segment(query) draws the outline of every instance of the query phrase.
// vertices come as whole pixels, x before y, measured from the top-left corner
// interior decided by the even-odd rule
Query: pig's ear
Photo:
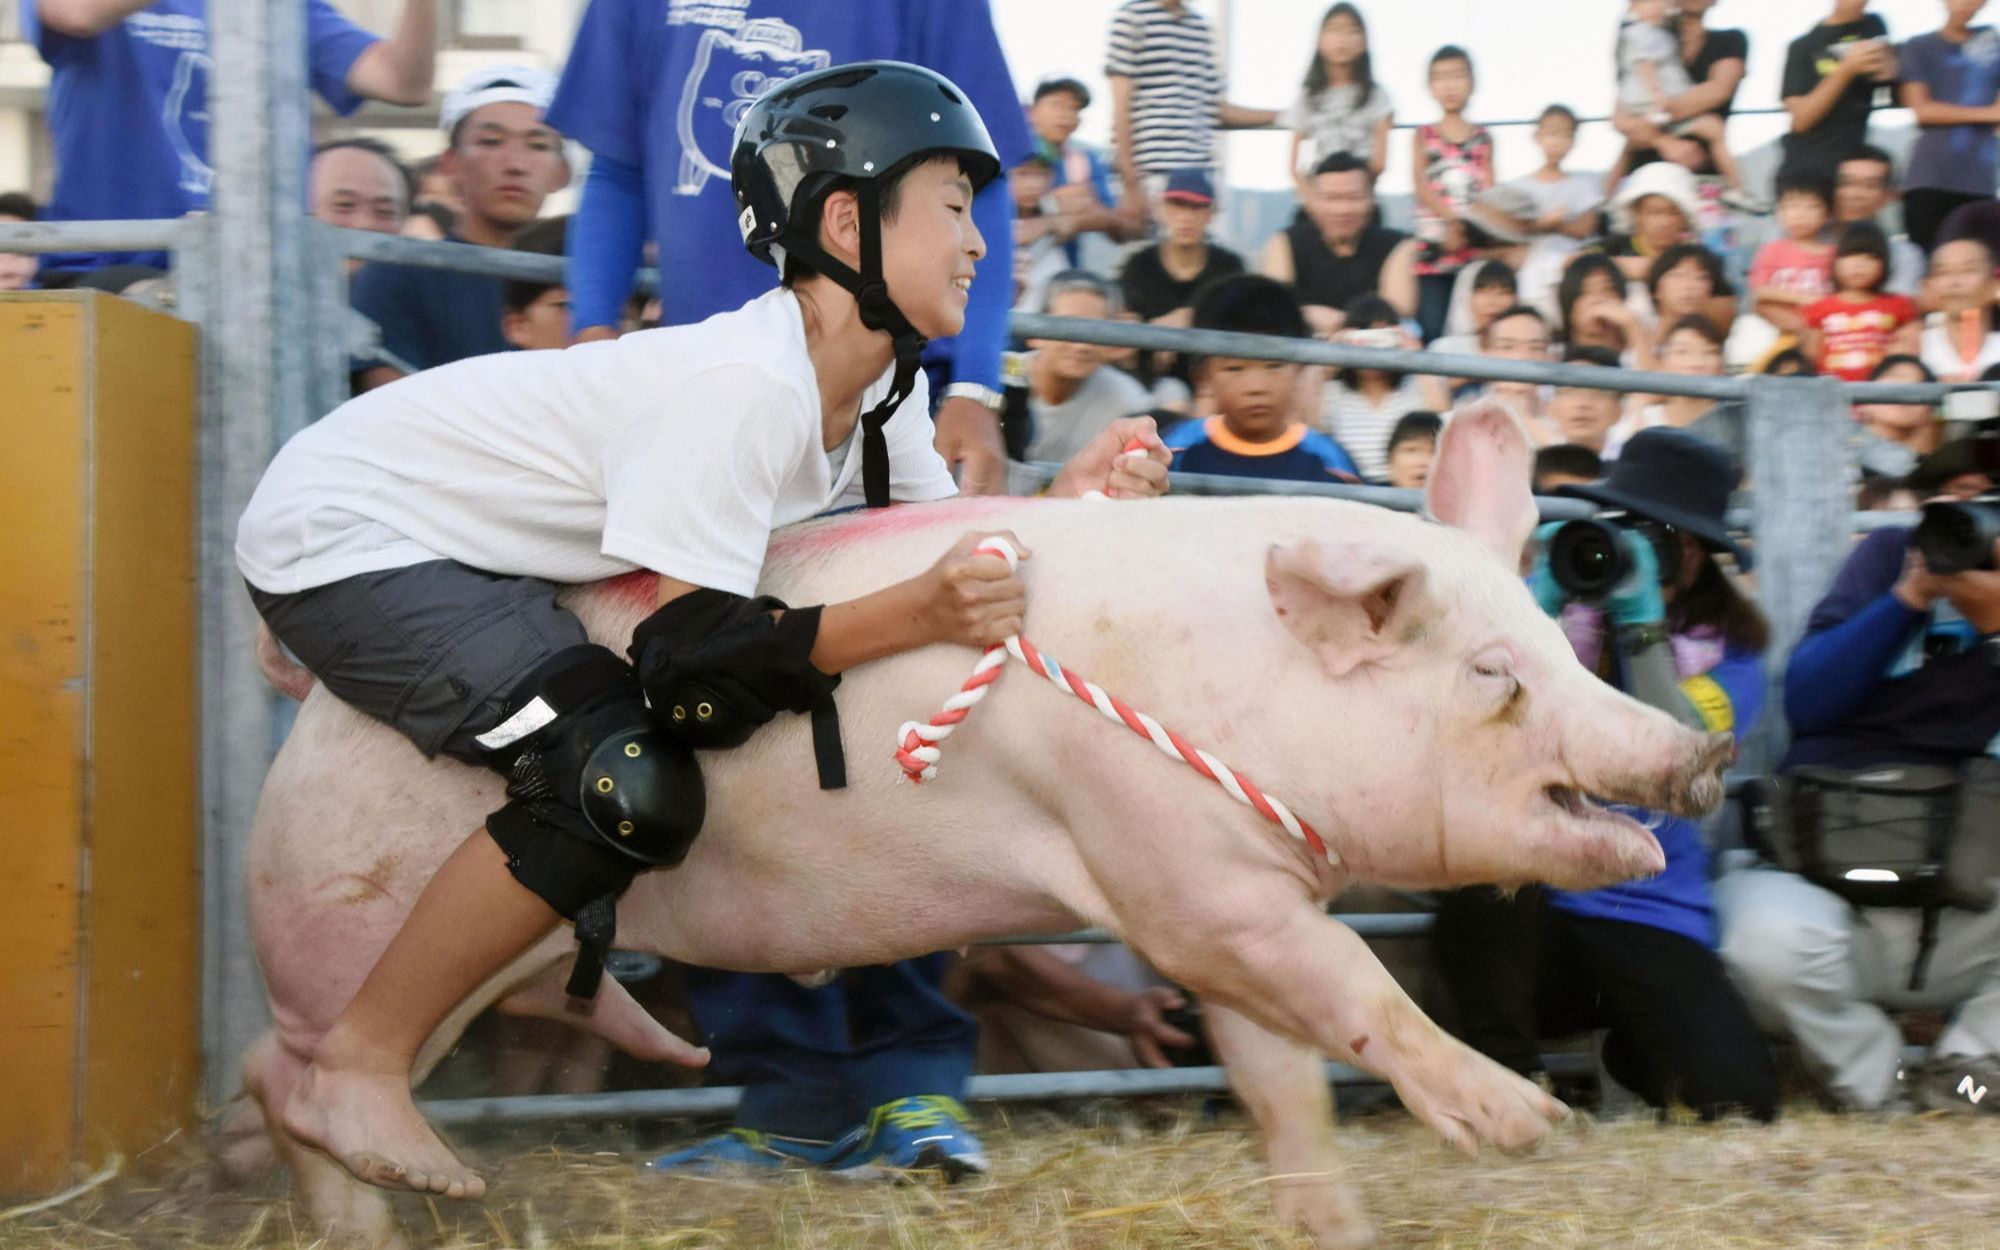
[[[1445,426],[1427,484],[1427,507],[1432,517],[1466,532],[1497,553],[1508,568],[1515,568],[1538,515],[1530,491],[1533,457],[1530,441],[1516,418],[1499,400],[1488,398],[1456,412]]]
[[[1266,583],[1276,613],[1289,631],[1320,658],[1332,676],[1342,676],[1362,665],[1382,660],[1406,644],[1425,586],[1424,568],[1408,551],[1373,543],[1307,540],[1271,545],[1266,556]]]

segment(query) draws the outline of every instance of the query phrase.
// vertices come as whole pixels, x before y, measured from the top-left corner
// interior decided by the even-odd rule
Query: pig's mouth
[[[1557,823],[1562,830],[1560,862],[1576,884],[1552,880],[1550,884],[1589,888],[1659,872],[1664,868],[1664,852],[1653,833],[1633,818],[1608,808],[1573,786],[1557,783],[1544,786],[1541,794],[1559,815]]]

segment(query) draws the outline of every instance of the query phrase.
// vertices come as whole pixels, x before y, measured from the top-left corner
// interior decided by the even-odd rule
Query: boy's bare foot
[[[324,1043],[298,1082],[283,1111],[284,1126],[294,1136],[328,1155],[359,1180],[377,1186],[475,1200],[485,1194],[484,1180],[458,1160],[418,1112],[411,1095],[407,1063],[398,1065],[392,1058],[376,1061],[364,1051]]]

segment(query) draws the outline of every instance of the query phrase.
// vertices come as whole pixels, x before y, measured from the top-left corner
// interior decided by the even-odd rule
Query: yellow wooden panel
[[[135,1153],[192,1119],[198,1080],[199,920],[196,730],[196,345],[193,327],[171,316],[111,296],[90,295],[91,467],[88,820],[90,883],[84,911],[88,989],[83,1017],[81,1164],[93,1168],[109,1150]]]
[[[82,303],[74,298],[0,296],[0,512],[6,533],[0,541],[0,828],[7,854],[0,875],[0,1190],[40,1190],[66,1179],[74,1147],[79,974],[78,959],[86,624],[84,561],[86,485]]]

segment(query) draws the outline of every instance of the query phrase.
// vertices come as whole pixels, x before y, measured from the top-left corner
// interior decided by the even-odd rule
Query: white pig
[[[1029,545],[1027,635],[1048,653],[1219,757],[1286,803],[1326,838],[1324,859],[1132,733],[1015,666],[947,743],[937,779],[913,787],[891,758],[898,724],[930,715],[970,672],[974,652],[941,644],[854,669],[838,691],[850,786],[819,790],[804,717],[776,721],[740,749],[706,754],[708,823],[682,866],[641,875],[619,905],[619,945],[715,968],[795,973],[880,963],[1012,934],[1103,925],[1206,1001],[1213,1040],[1266,1143],[1278,1214],[1331,1248],[1367,1245],[1374,1235],[1338,1159],[1321,1056],[1356,1064],[1391,1082],[1409,1110],[1461,1150],[1529,1148],[1566,1110],[1539,1089],[1440,1032],[1323,903],[1354,879],[1417,887],[1541,882],[1589,889],[1661,870],[1663,851],[1643,826],[1582,796],[1700,815],[1719,801],[1729,738],[1693,733],[1590,676],[1520,582],[1516,561],[1533,522],[1526,439],[1510,416],[1481,407],[1447,426],[1428,491],[1436,524],[1365,505],[1310,499],[1163,500],[1142,505],[985,499],[915,506],[803,525],[773,541],[762,590],[798,604],[843,600],[919,572],[963,532],[1012,529]],[[318,1039],[342,1010],[439,863],[502,800],[499,776],[443,758],[426,761],[402,736],[313,688],[269,775],[257,816],[248,874],[254,934],[276,1025],[246,1059],[246,1079],[313,1215],[327,1231],[378,1245],[396,1238],[385,1197],[285,1135],[278,1114]],[[566,1016],[557,984],[574,941],[558,930],[462,1005],[425,1048],[420,1075],[485,1006]],[[599,641],[620,648],[655,600],[649,575],[578,589],[568,601]],[[635,1050],[659,1053],[661,1032],[611,980],[580,1022]]]

